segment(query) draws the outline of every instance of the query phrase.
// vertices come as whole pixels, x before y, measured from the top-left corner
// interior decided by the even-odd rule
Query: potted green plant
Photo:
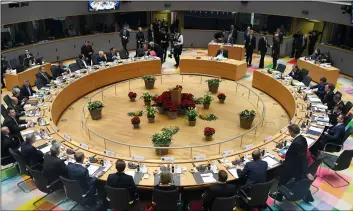
[[[142,79],[144,80],[145,84],[145,88],[148,89],[153,89],[154,87],[155,82],[156,78],[154,76],[150,75],[145,75],[147,76],[143,76]]]
[[[203,103],[204,109],[209,109],[210,103],[212,102],[213,98],[210,94],[211,93],[206,93],[203,98]]]
[[[243,110],[245,111],[240,112],[239,117],[240,115],[240,127],[246,129],[250,129],[254,119],[256,115],[255,111],[251,110],[252,111],[247,110]]]
[[[130,92],[128,93],[128,97],[129,97],[131,102],[134,102],[137,96],[138,95],[134,92]]]
[[[215,129],[210,127],[206,127],[204,130],[204,135],[207,140],[211,140],[213,135],[215,134]]]
[[[144,100],[145,106],[150,106],[152,98],[152,95],[150,93],[146,92],[144,92],[142,96],[140,98]]]
[[[192,110],[186,110],[185,119],[187,119],[189,123],[189,126],[195,126],[196,123],[197,113],[195,109],[190,109]]]
[[[137,116],[136,116],[132,118],[131,121],[132,124],[135,129],[138,128],[139,128],[140,124],[140,118]]]
[[[165,147],[169,147],[171,143],[172,139],[172,135],[169,133],[164,131],[160,133],[156,133],[152,135],[152,142],[154,147]],[[157,148],[156,150],[156,154],[160,156],[163,156],[168,154],[168,149],[159,149]]]
[[[218,92],[219,85],[222,80],[220,79],[209,79],[205,81],[208,83],[209,92],[213,93],[213,94]]]
[[[100,101],[94,101],[92,102],[88,102],[88,109],[90,113],[92,119],[94,120],[98,120],[102,118],[102,109],[104,106],[102,102]]]
[[[155,114],[156,110],[152,107],[151,106],[147,106],[146,109],[146,113],[149,123],[154,123],[155,119]]]
[[[223,104],[226,98],[226,95],[223,93],[219,93],[217,96],[217,97],[219,100],[219,102]]]

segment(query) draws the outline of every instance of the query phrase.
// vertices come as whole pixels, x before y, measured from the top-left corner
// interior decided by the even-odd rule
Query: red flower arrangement
[[[180,85],[175,85],[177,86],[172,89],[173,90],[181,90],[183,87]]]
[[[129,92],[128,95],[129,98],[136,98],[137,96],[138,95],[134,92]]]
[[[172,112],[177,112],[178,110],[178,105],[177,104],[173,104],[171,105],[173,106],[169,107],[169,111]]]
[[[186,100],[182,100],[182,101],[179,106],[180,106],[181,109],[190,109],[188,110],[195,108],[196,106],[195,102],[193,100],[185,99]]]
[[[137,116],[136,116],[132,118],[131,121],[132,124],[139,124],[140,122],[140,118]]]
[[[215,129],[210,127],[206,127],[204,130],[204,135],[207,136],[213,136],[211,135],[215,134]]]
[[[224,100],[226,99],[226,95],[224,93],[220,93],[216,96],[219,98],[217,99]]]
[[[182,102],[184,100],[193,100],[194,97],[193,94],[189,93],[183,93],[181,94],[181,98]]]

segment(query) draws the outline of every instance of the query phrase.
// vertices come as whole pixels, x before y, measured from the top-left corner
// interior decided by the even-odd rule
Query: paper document
[[[311,103],[320,102],[322,101],[318,98],[314,97],[308,97],[308,99]]]
[[[321,133],[323,130],[323,129],[317,127],[311,126],[310,125],[309,130],[310,130]]]
[[[262,158],[262,160],[267,162],[269,168],[271,168],[279,164],[279,162],[271,157],[270,156],[266,156]]]
[[[51,145],[49,145],[39,150],[42,152],[44,153],[42,154],[45,154],[49,152],[51,147]]]
[[[238,174],[237,173],[237,168],[230,168],[232,169],[228,169],[228,170],[232,175],[234,178],[239,178]]]
[[[305,86],[305,84],[301,82],[297,81],[293,81],[293,85],[296,86]]]
[[[96,173],[96,172],[99,168],[100,167],[95,165],[91,165],[87,168],[89,172],[90,177],[91,176],[95,173]]]
[[[319,121],[328,123],[330,119],[329,118],[328,116],[320,116],[316,118],[316,121]]]
[[[34,130],[24,130],[26,131],[21,131],[21,135],[23,136],[31,134],[35,132]]]
[[[308,146],[310,146],[316,141],[314,139],[307,137],[309,136],[304,136],[306,139]]]
[[[128,170],[130,171],[125,171],[125,174],[132,176],[134,179],[135,175],[135,171],[132,171]]]
[[[211,183],[216,182],[216,180],[213,176],[212,173],[208,173],[204,174],[201,174],[201,178],[202,178],[204,183]]]

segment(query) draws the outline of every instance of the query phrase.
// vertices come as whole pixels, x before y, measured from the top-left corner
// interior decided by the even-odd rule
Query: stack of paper
[[[322,101],[318,98],[316,97],[308,97],[309,102],[314,103],[318,103]]]
[[[296,86],[304,87],[306,85],[304,83],[297,81],[293,81],[293,85]]]
[[[214,178],[212,173],[203,173],[205,174],[200,174],[202,179],[204,183],[212,183],[216,182],[216,179]]]
[[[329,118],[328,116],[318,116],[316,119],[316,121],[319,121],[328,123],[330,119]]]
[[[315,142],[315,140],[307,136],[303,136],[306,138],[307,143],[309,147]]]
[[[278,165],[279,163],[278,161],[269,156],[266,156],[262,158],[262,160],[267,162],[269,168],[272,168]]]
[[[237,173],[237,168],[230,168],[232,169],[228,169],[228,170],[232,175],[234,178],[239,178],[238,174]]]
[[[135,175],[135,171],[125,171],[125,174],[132,176],[134,178]]]
[[[310,134],[318,136],[319,135],[323,132],[323,129],[321,128],[316,127],[312,126],[310,126],[308,132]]]
[[[42,151],[44,155],[45,154],[48,153],[50,151],[51,145],[49,145],[45,147],[39,150]]]
[[[95,165],[91,165],[87,168],[88,170],[90,176],[91,176],[96,173],[99,168],[100,167]]]

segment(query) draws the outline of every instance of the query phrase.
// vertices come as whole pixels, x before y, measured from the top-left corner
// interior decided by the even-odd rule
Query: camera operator
[[[318,39],[318,37],[323,33],[316,31],[318,30],[313,30],[309,32],[309,39],[308,50],[308,54],[309,56],[313,54],[314,53],[315,45]]]
[[[182,55],[183,41],[183,35],[177,31],[179,30],[177,29],[176,28],[174,35],[174,41],[173,39],[174,47],[174,56],[176,63],[174,66],[177,68],[179,67],[180,57],[181,53]]]

